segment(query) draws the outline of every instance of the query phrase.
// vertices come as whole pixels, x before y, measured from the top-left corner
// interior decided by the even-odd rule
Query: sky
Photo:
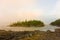
[[[36,20],[40,20],[44,22],[46,24],[48,24],[53,21],[60,18],[60,0],[0,0],[0,26],[6,25],[10,23],[16,22],[16,21],[29,20],[34,20],[32,19]]]

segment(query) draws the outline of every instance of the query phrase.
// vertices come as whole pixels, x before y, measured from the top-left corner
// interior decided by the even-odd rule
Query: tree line
[[[28,20],[30,21],[24,20],[26,21],[21,21],[14,23],[8,26],[14,27],[13,26],[15,27],[17,26],[26,27],[43,27],[45,25],[42,21],[38,20]],[[52,22],[49,24],[55,26],[60,26],[60,19],[57,20]]]
[[[29,27],[34,26],[35,27],[39,27],[44,26],[44,23],[42,21],[36,20],[28,20],[30,21],[25,20],[27,21],[22,21],[11,24],[10,26],[21,26],[26,27],[24,26]]]

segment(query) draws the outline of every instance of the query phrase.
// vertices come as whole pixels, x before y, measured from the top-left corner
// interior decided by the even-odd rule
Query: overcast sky
[[[60,18],[60,0],[0,0],[0,25],[6,25],[12,22],[23,20],[27,20],[25,19],[30,20],[36,19],[41,20],[46,23],[48,24],[49,23],[55,20]]]

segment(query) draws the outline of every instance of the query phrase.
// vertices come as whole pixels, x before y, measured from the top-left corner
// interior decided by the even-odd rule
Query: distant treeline
[[[57,20],[51,23],[51,25],[56,26],[60,26],[60,19]]]
[[[30,21],[24,20],[26,21],[22,21],[11,24],[8,26],[14,27],[18,27],[16,26],[21,27],[43,27],[45,25],[42,21],[38,20],[28,20]],[[50,25],[56,26],[60,26],[60,19],[59,19],[55,21],[50,23]]]
[[[14,23],[9,26],[13,27],[11,26],[17,27],[15,26],[27,27],[32,27],[32,26],[36,27],[40,27],[44,26],[44,23],[42,21],[36,20],[31,20],[27,21],[26,19],[26,21],[22,21]]]

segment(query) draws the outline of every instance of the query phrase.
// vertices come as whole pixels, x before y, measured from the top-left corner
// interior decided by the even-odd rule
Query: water
[[[44,26],[46,27],[0,27],[1,30],[5,30],[9,31],[7,30],[16,31],[34,31],[35,30],[46,31],[48,30],[55,31],[55,29],[56,29],[60,28],[60,27],[53,26],[49,25]]]

